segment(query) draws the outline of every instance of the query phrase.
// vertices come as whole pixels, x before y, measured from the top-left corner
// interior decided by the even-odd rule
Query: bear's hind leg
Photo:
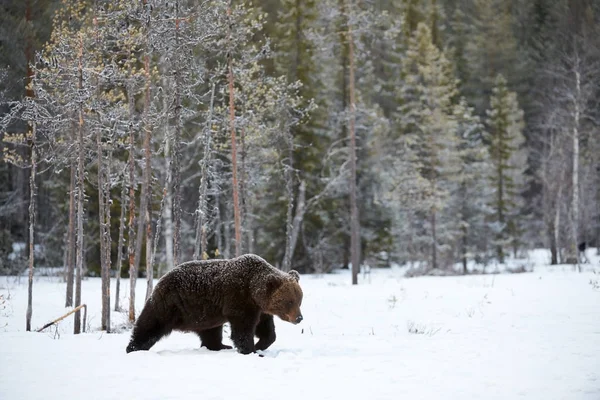
[[[206,347],[208,350],[217,351],[225,349],[231,349],[232,347],[222,343],[222,333],[223,325],[217,327],[197,332],[201,340],[201,347]]]
[[[255,347],[256,350],[265,350],[276,340],[276,336],[274,322],[272,315],[265,314],[261,314],[260,320],[256,328],[255,333],[259,340],[256,344]]]

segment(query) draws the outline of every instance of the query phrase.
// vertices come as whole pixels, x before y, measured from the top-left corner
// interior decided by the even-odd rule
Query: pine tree
[[[522,132],[524,124],[523,119],[523,113],[519,106],[516,93],[509,91],[506,80],[502,75],[497,75],[490,103],[490,108],[487,112],[488,141],[489,151],[493,165],[493,173],[491,177],[495,190],[492,208],[494,213],[491,217],[495,238],[496,255],[500,263],[504,262],[507,247],[512,246],[514,250],[518,249],[521,225],[519,221],[519,208],[521,204],[520,196],[523,183],[523,173],[526,161],[526,154],[523,148],[524,140]]]
[[[467,272],[468,259],[483,255],[485,251],[488,224],[485,217],[489,214],[488,204],[491,194],[489,185],[490,167],[488,150],[484,143],[485,133],[484,127],[480,120],[474,113],[473,108],[469,107],[465,99],[461,98],[454,111],[457,127],[458,150],[460,158],[460,162],[457,172],[456,179],[457,185],[452,193],[451,208],[454,215],[458,216],[457,222],[461,231],[457,237],[458,257],[462,263],[463,273]]]
[[[412,206],[430,223],[425,237],[421,238],[423,245],[429,248],[430,268],[436,268],[449,260],[448,247],[455,235],[456,226],[451,220],[451,216],[445,213],[460,161],[457,149],[456,122],[454,116],[454,99],[457,94],[457,83],[450,63],[445,56],[433,43],[430,29],[421,22],[410,41],[402,71],[406,83],[399,91],[399,100],[401,104],[396,115],[398,126],[402,133],[399,140],[411,150],[407,155],[416,167],[419,176],[418,185],[415,189],[419,204]]]
[[[469,80],[465,81],[463,90],[470,104],[474,105],[478,113],[482,114],[488,106],[487,100],[491,94],[497,74],[503,74],[510,83],[516,82],[521,67],[517,54],[517,43],[512,28],[512,22],[511,3],[503,0],[475,0],[473,6],[468,9],[462,8],[460,10],[471,17],[468,23],[469,29],[465,50],[465,56],[468,61],[470,71]],[[460,76],[465,80],[466,76]]]

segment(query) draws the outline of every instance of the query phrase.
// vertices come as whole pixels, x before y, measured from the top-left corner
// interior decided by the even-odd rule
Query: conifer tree
[[[450,221],[450,216],[445,213],[460,160],[457,151],[456,121],[454,117],[454,99],[457,94],[457,83],[450,63],[445,56],[433,43],[430,29],[424,23],[420,23],[409,42],[406,59],[402,66],[406,84],[398,90],[400,105],[396,117],[402,134],[400,141],[411,150],[408,155],[418,171],[419,181],[415,189],[420,203],[414,206],[429,224],[426,236],[421,238],[424,247],[428,247],[430,259],[429,266],[434,269],[441,265],[439,251],[444,250],[444,263],[448,262],[448,245],[455,234],[456,225]]]
[[[480,116],[488,106],[488,99],[495,84],[495,80],[498,74],[503,74],[510,83],[517,80],[519,71],[521,67],[517,55],[517,43],[512,28],[511,2],[500,0],[475,0],[471,8],[461,10],[470,15],[469,26],[469,34],[465,50],[465,56],[469,63],[470,79],[464,82],[464,92],[469,102],[474,105]]]
[[[465,99],[461,98],[454,110],[454,114],[457,124],[458,151],[460,159],[456,177],[457,185],[452,193],[451,210],[458,217],[459,231],[457,238],[458,257],[463,265],[463,273],[467,273],[467,263],[469,259],[484,254],[488,232],[486,217],[489,213],[488,204],[491,194],[489,186],[490,167],[488,150],[484,143],[485,133],[483,124],[475,114],[473,108],[469,107]]]
[[[503,263],[506,255],[506,248],[511,246],[514,250],[518,249],[521,225],[519,221],[519,208],[521,204],[520,198],[523,182],[523,172],[525,168],[526,156],[523,148],[524,140],[522,132],[524,124],[522,111],[519,107],[516,94],[508,89],[506,79],[501,75],[497,75],[486,120],[488,131],[487,139],[493,167],[491,179],[494,186],[494,199],[492,203],[493,214],[491,218],[495,239],[494,244],[498,261]]]

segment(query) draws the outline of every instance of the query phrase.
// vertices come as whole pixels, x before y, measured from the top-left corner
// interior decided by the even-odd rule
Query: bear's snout
[[[303,319],[303,317],[300,313],[300,316],[299,314],[295,321],[295,324],[299,324]]]

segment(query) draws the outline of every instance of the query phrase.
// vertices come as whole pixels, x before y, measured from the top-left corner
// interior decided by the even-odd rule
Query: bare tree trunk
[[[172,213],[173,209],[172,192],[172,185],[171,187],[172,179],[171,174],[168,170],[165,188],[166,186],[167,192],[165,197],[164,220],[165,227],[164,232],[166,258],[166,265],[168,272],[174,268],[173,235],[173,222]],[[165,163],[170,171],[171,159],[170,154],[165,156]],[[170,141],[168,138],[165,145],[165,153],[167,154],[170,145]]]
[[[180,69],[182,66],[178,63],[175,67],[174,73],[175,77],[175,108],[174,112],[175,122],[175,127],[173,145],[173,161],[172,165],[173,193],[173,209],[174,223],[173,242],[174,264],[177,265],[181,262],[181,231],[182,217],[181,194],[181,139],[183,127],[181,112],[181,75]],[[179,51],[180,40],[179,35],[179,1],[175,1],[175,8],[176,12],[175,19],[176,24],[175,39],[176,51]]]
[[[146,222],[147,220],[146,229],[146,263],[147,285],[145,300],[147,301],[151,295],[153,290],[153,244],[152,229],[151,220],[150,209],[148,206],[146,209]]]
[[[551,261],[551,265],[557,265],[558,263],[558,233],[556,223],[557,223],[556,219],[558,219],[558,207],[555,211],[556,215],[552,218],[552,222],[548,224],[550,233],[550,243]]]
[[[597,184],[596,191],[596,211],[597,215],[596,228],[596,254],[600,256],[600,179]],[[596,171],[598,175],[596,176],[600,176],[600,161],[598,161],[596,169]]]
[[[284,257],[282,265],[282,270],[287,272],[291,269],[292,253],[292,234],[294,226],[293,225],[294,198],[293,165],[293,138],[291,132],[286,132],[288,156],[288,162],[285,167],[284,173],[286,181],[286,187],[288,199],[288,204],[286,216],[286,240]]]
[[[221,215],[220,192],[220,190],[215,190],[215,226],[216,232],[215,232],[217,240],[217,249],[220,253],[224,253],[223,234],[223,219]]]
[[[341,104],[341,111],[346,113],[348,106],[348,84],[347,80],[348,72],[348,40],[347,33],[345,30],[344,23],[348,24],[349,17],[346,12],[346,0],[339,0],[339,4],[341,11],[341,16],[346,19],[341,25],[339,31],[341,47],[341,65],[342,71],[341,78],[341,94],[340,98]],[[351,260],[350,252],[351,246],[350,236],[344,234],[343,253],[343,268],[345,269],[349,267]],[[348,130],[346,121],[344,119],[341,124],[341,140],[345,146],[348,136]]]
[[[136,214],[135,203],[135,156],[134,151],[135,151],[134,128],[133,123],[135,110],[133,88],[128,86],[129,117],[130,121],[129,130],[129,157],[128,161],[129,167],[129,211],[128,248],[129,270],[130,285],[129,312],[129,320],[132,324],[135,320],[135,296],[137,273],[137,268],[135,260],[136,257],[135,252],[136,245],[135,230]]]
[[[73,158],[71,162],[70,181],[69,206],[69,219],[67,239],[67,264],[66,287],[66,296],[65,307],[71,307],[73,303],[74,278],[76,245],[75,240],[75,189],[76,165]]]
[[[28,290],[28,303],[26,315],[26,330],[31,331],[33,285],[34,261],[34,237],[36,209],[35,210],[36,192],[36,180],[37,157],[35,145],[36,133],[36,127],[35,122],[30,125],[32,137],[31,146],[31,164],[30,183],[29,226],[29,267]],[[34,98],[33,83],[33,73],[31,66],[34,60],[33,56],[32,37],[30,32],[26,39],[26,47],[25,51],[27,78],[26,97]],[[33,24],[31,0],[27,0],[25,6],[25,20],[28,25]]]
[[[31,331],[32,306],[33,288],[34,262],[34,234],[36,218],[36,194],[37,190],[36,183],[37,155],[35,142],[36,132],[36,125],[34,122],[32,126],[31,163],[30,184],[29,224],[29,265],[28,288],[28,303],[26,315],[26,331]]]
[[[576,89],[574,105],[575,107],[573,133],[573,159],[572,182],[572,233],[571,255],[575,257],[574,261],[577,265],[578,271],[581,272],[581,270],[578,253],[579,203],[579,135],[580,113],[579,101],[581,96],[581,78],[578,68],[575,72],[576,84]],[[579,66],[579,62],[577,62],[577,67]]]
[[[349,84],[350,106],[350,127],[349,131],[350,137],[350,167],[351,171],[350,182],[350,196],[351,218],[351,251],[352,273],[352,285],[358,284],[357,279],[360,268],[360,231],[357,201],[357,171],[356,148],[355,122],[356,118],[355,81],[354,48],[351,25],[348,17],[348,28],[347,32],[348,46],[349,70]]]
[[[165,193],[164,222],[165,226],[164,233],[166,260],[166,265],[167,271],[173,270],[174,266],[173,243],[173,224],[172,213],[173,209],[172,198],[172,189],[171,160],[171,140],[169,136],[169,125],[168,118],[164,125],[165,137],[165,148],[164,152],[166,169],[167,173],[165,185],[166,193]],[[164,109],[168,109],[168,99],[166,95],[163,99],[163,103]],[[166,87],[168,84],[162,84]]]
[[[284,257],[284,262],[281,270],[288,272],[291,268],[291,261],[293,257],[300,231],[301,224],[303,220],[306,211],[305,202],[306,186],[304,181],[302,181],[299,188],[298,200],[295,215],[291,224],[291,230],[289,234],[289,244],[286,248],[286,254]]]
[[[97,143],[98,183],[99,217],[100,240],[101,276],[101,285],[102,289],[101,298],[101,329],[110,332],[110,258],[106,259],[110,254],[110,250],[106,248],[110,246],[109,234],[109,228],[106,223],[107,223],[106,209],[107,207],[105,202],[107,201],[105,177],[104,152],[102,142],[102,130],[98,128],[96,137]]]
[[[503,169],[502,158],[500,154],[500,150],[498,145],[497,156],[497,161],[498,165],[497,170],[498,185],[497,196],[497,215],[498,221],[502,227],[502,231],[498,233],[497,239],[501,242],[497,244],[497,253],[499,263],[504,263],[504,255],[503,242],[505,238],[505,232],[506,230],[504,226],[505,221],[503,208],[504,202],[504,173]]]
[[[246,212],[245,214],[247,219],[245,228],[247,233],[247,252],[253,254],[254,252],[254,245],[253,214],[253,204],[251,198],[248,196],[246,199]]]
[[[75,307],[81,306],[81,286],[84,253],[83,238],[84,240],[83,229],[84,207],[85,194],[84,179],[85,181],[84,160],[85,155],[83,134],[84,126],[84,118],[83,105],[79,104],[78,114],[79,120],[77,135],[77,150],[78,154],[77,181],[77,245],[76,268]],[[80,35],[78,70],[78,90],[83,91],[83,34]],[[81,331],[81,321],[80,312],[76,311],[74,319],[74,334],[79,334]]]
[[[562,199],[562,184],[558,190],[556,201],[556,205],[554,219],[554,240],[556,248],[556,252],[559,253],[559,249],[561,248],[560,243],[560,206]],[[557,263],[563,261],[557,258]]]
[[[204,146],[203,157],[201,163],[201,183],[199,189],[199,195],[197,215],[196,234],[194,257],[195,260],[208,258],[207,239],[207,213],[208,171],[211,155],[212,121],[214,98],[216,85],[212,83],[210,106],[204,136]]]
[[[159,240],[161,232],[161,225],[162,219],[159,217],[157,223],[154,239],[153,246],[151,253],[150,263],[150,267],[153,271],[157,251],[157,247]],[[161,200],[160,207],[159,216],[162,215],[163,213],[165,203],[167,195],[167,189],[166,186],[163,190],[163,195]],[[159,279],[161,275],[161,271],[159,267],[158,274]]]
[[[237,150],[236,143],[235,120],[235,108],[233,62],[233,56],[229,50],[228,59],[228,73],[229,95],[229,107],[230,115],[229,117],[231,137],[232,176],[233,205],[234,213],[235,245],[235,255],[236,257],[241,255],[241,223],[240,208],[237,175]],[[228,23],[228,41],[231,42],[231,27],[232,23]],[[227,10],[228,17],[231,18],[231,1]]]
[[[152,131],[148,120],[149,116],[150,100],[150,66],[149,55],[145,54],[145,68],[146,82],[144,106],[144,123],[145,127],[144,146],[144,154],[145,161],[140,212],[140,216],[144,213],[144,217],[140,219],[140,226],[143,226],[145,221],[146,233],[146,272],[147,282],[146,301],[150,296],[153,289],[152,242],[152,228],[151,209],[152,199],[151,176],[151,137]],[[140,229],[137,234],[141,234]]]
[[[247,173],[246,166],[246,153],[245,128],[243,125],[240,130],[240,153],[241,159],[239,175],[239,194],[240,216],[240,253],[245,253],[244,242],[245,230],[247,222],[247,200],[248,196],[246,184]]]
[[[231,258],[231,228],[230,224],[231,216],[231,211],[227,208],[225,211],[225,217],[223,220],[223,225],[224,223],[223,229],[224,233],[223,234],[224,246],[223,251],[225,259]]]
[[[462,248],[461,255],[463,267],[463,274],[465,274],[466,275],[468,271],[467,266],[468,261],[467,258],[467,253],[468,239],[467,234],[468,232],[466,227],[462,227]]]
[[[158,218],[164,218],[164,231],[163,235],[165,246],[166,270],[169,271],[174,268],[173,249],[173,218],[172,214],[173,210],[172,198],[171,151],[171,144],[169,115],[168,111],[170,106],[169,97],[163,90],[162,99],[162,106],[163,110],[167,111],[166,116],[162,121],[162,130],[164,133],[164,156],[166,177],[163,192],[163,200],[164,204],[161,203],[162,211]],[[171,86],[171,81],[165,73],[162,78],[162,87],[166,88]],[[158,277],[163,275],[161,264],[159,264],[158,271]],[[159,241],[159,236],[155,234],[155,248]],[[161,63],[167,62],[166,57],[162,57]],[[163,66],[164,70],[169,66]]]
[[[110,329],[110,281],[111,259],[112,249],[111,226],[111,206],[112,202],[111,193],[111,185],[110,178],[111,180],[112,157],[112,147],[108,152],[107,160],[105,168],[106,172],[105,187],[106,185],[104,205],[106,209],[105,214],[106,238],[106,247],[105,249],[106,253],[105,257],[106,261],[106,297],[107,295],[106,304],[109,315],[107,323],[108,328]]]
[[[438,259],[437,250],[437,234],[436,219],[437,213],[435,207],[433,207],[431,211],[431,218],[432,240],[432,269],[436,269],[438,266],[438,262],[437,257]]]
[[[126,200],[126,191],[125,176],[123,176],[123,180],[120,200],[121,206],[119,222],[119,233],[117,245],[116,276],[115,301],[115,306],[114,310],[117,312],[120,311],[119,297],[120,295],[120,283],[122,268],[123,253],[124,235],[126,208],[125,202]]]

